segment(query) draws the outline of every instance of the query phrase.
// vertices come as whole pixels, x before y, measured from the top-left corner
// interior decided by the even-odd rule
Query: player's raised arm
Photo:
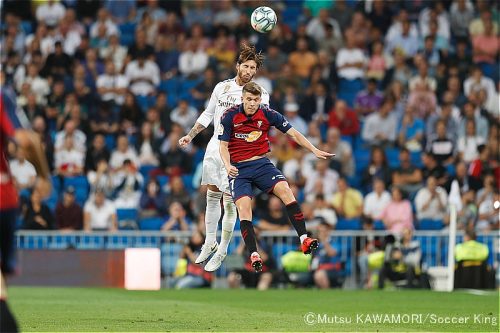
[[[321,159],[326,159],[335,156],[335,154],[323,151],[315,147],[310,141],[294,128],[290,128],[286,133],[288,135],[297,143],[301,146],[307,149],[313,153],[315,154],[315,156]]]
[[[194,138],[198,134],[208,127],[213,120],[215,113],[215,107],[216,107],[219,84],[213,89],[210,100],[206,108],[198,118],[196,122],[191,129],[187,135],[182,137],[179,141],[179,146],[183,147],[187,146]]]

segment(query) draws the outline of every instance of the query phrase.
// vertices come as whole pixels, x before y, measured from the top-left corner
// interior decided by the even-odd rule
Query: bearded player
[[[208,185],[206,210],[205,217],[206,237],[201,251],[195,262],[199,264],[205,262],[211,255],[215,253],[205,266],[205,271],[214,271],[218,269],[226,256],[229,243],[232,236],[237,216],[235,206],[230,194],[226,170],[220,156],[218,134],[214,133],[207,147],[203,162],[202,185]],[[207,107],[188,134],[179,140],[179,145],[183,147],[189,144],[195,136],[209,126],[212,121],[216,130],[219,126],[221,118],[226,110],[241,103],[243,86],[252,80],[256,73],[263,63],[263,54],[257,53],[254,46],[243,45],[237,61],[236,68],[237,73],[236,77],[218,83],[214,89]],[[216,242],[216,234],[221,213],[221,197],[224,205],[224,215],[222,221],[222,233],[220,245]],[[262,90],[262,103],[269,106],[269,94]]]
[[[252,266],[258,272],[262,270],[262,260],[257,250],[255,233],[252,223],[252,209],[253,185],[268,193],[273,193],[285,204],[288,216],[300,239],[301,247],[304,254],[309,254],[319,246],[318,240],[308,237],[303,214],[297,201],[284,176],[265,155],[270,151],[270,143],[268,137],[268,132],[272,126],[285,133],[298,144],[307,149],[320,159],[326,159],[335,155],[321,150],[320,150],[308,141],[301,133],[294,129],[282,115],[261,103],[262,88],[254,82],[249,82],[243,88],[242,104],[227,110],[222,119],[221,124],[217,131],[220,142],[220,153],[229,177],[230,190],[239,214],[242,237],[249,252]]]

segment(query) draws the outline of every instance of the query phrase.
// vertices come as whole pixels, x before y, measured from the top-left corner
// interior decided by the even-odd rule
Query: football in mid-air
[[[277,23],[277,15],[272,8],[264,6],[256,8],[253,12],[251,16],[251,24],[254,30],[260,33],[268,33],[274,28]]]

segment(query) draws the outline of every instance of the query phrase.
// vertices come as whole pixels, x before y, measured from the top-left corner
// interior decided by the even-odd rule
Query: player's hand
[[[187,136],[183,136],[180,140],[179,138],[179,145],[180,147],[184,147],[188,145],[192,140],[192,138],[190,136],[186,135]]]
[[[237,177],[239,173],[238,174],[238,169],[234,166],[232,165],[228,168],[227,169],[228,175],[233,178]]]
[[[322,159],[328,159],[335,156],[335,154],[327,152],[317,149],[313,152],[317,158]]]

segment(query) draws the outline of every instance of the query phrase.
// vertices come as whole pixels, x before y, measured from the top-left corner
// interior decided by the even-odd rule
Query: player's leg
[[[209,260],[205,267],[205,270],[211,272],[217,270],[221,265],[227,254],[228,247],[233,234],[237,216],[237,210],[232,198],[230,194],[224,192],[223,196],[223,200],[224,212],[222,222],[222,228],[221,241],[217,250],[213,257]]]
[[[262,260],[260,256],[257,251],[257,244],[255,231],[253,227],[252,220],[252,198],[248,196],[244,196],[239,198],[236,202],[236,206],[240,217],[240,224],[242,237],[244,241],[246,248],[250,254],[250,258],[251,262],[253,268],[258,272],[262,270]]]
[[[208,185],[207,194],[207,202],[205,216],[205,224],[206,234],[205,241],[203,245],[200,253],[194,262],[197,264],[201,263],[207,260],[211,254],[212,254],[217,250],[218,246],[216,239],[216,235],[218,227],[218,223],[221,216],[221,205],[220,201],[222,197],[222,192],[214,185]]]
[[[317,239],[314,239],[307,236],[307,232],[305,224],[305,220],[302,212],[300,206],[296,200],[293,193],[290,188],[287,181],[278,181],[272,189],[272,193],[274,193],[284,203],[286,207],[287,213],[292,224],[296,231],[299,236],[302,247],[302,251],[306,254],[310,253],[314,250],[318,248],[319,244]]]

